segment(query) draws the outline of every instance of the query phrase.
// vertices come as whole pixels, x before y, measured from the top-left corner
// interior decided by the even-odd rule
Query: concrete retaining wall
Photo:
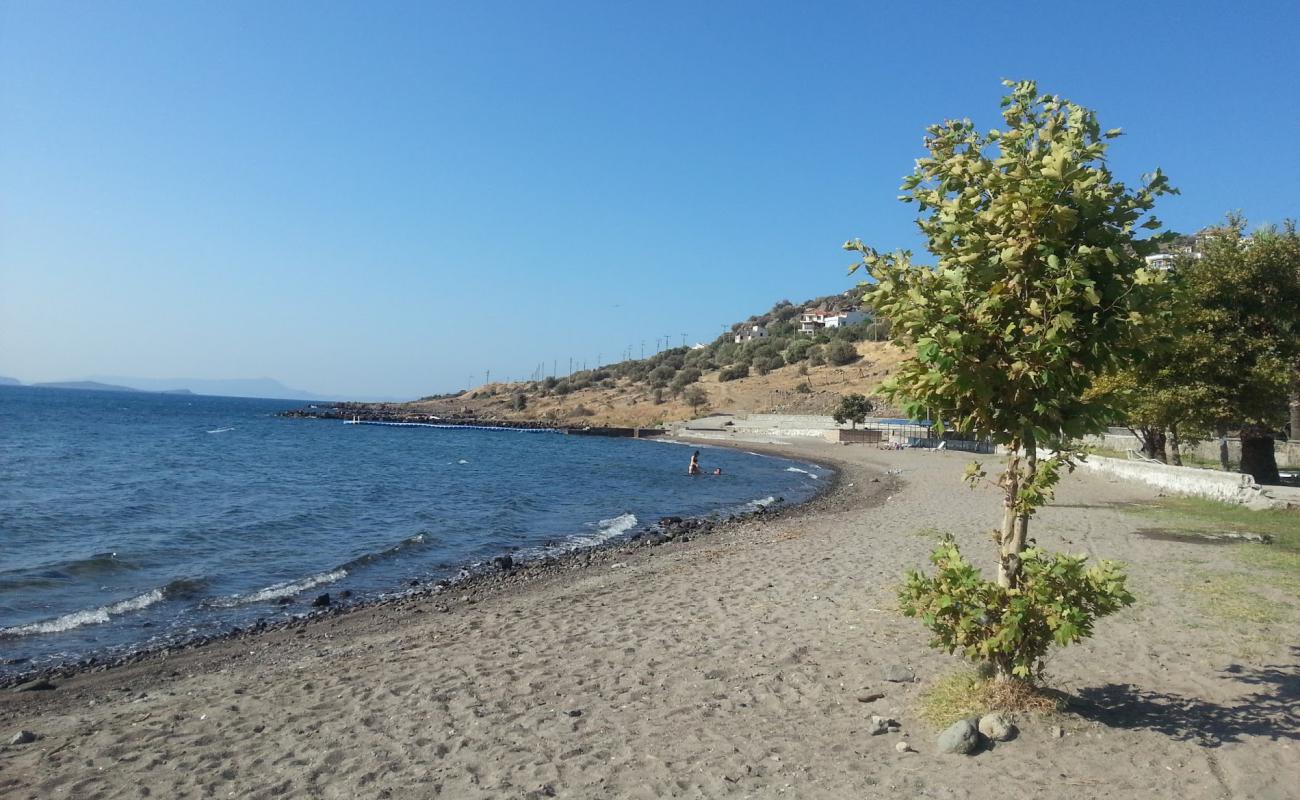
[[[1175,466],[1094,456],[1089,456],[1079,468],[1113,476],[1125,480],[1137,481],[1169,492],[1261,508],[1287,506],[1286,501],[1280,501],[1254,482],[1252,476],[1205,469]]]

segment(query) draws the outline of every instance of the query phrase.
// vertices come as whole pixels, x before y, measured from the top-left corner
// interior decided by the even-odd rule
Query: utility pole
[[[485,373],[485,385],[490,383],[490,369],[488,369]]]
[[[683,332],[682,334],[681,332],[682,343],[682,347],[685,348],[686,347],[686,343],[687,333]]]
[[[645,342],[643,339],[640,344],[640,356],[642,360],[645,358],[644,351],[645,353]]]
[[[568,375],[571,380],[573,371],[573,358],[569,356],[569,364]]]

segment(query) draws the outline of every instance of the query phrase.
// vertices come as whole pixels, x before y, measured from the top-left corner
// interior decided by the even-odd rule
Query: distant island
[[[46,382],[31,384],[31,388],[40,388],[74,390],[85,390],[119,392],[136,392],[141,391],[130,387],[91,381],[69,381],[65,382]]]
[[[334,398],[294,389],[270,378],[240,379],[224,379],[176,378],[163,379],[108,376],[91,376],[84,380],[49,381],[26,384],[16,378],[0,376],[0,386],[25,386],[29,388],[141,393],[156,393],[178,395],[198,395],[315,401],[334,401]]]

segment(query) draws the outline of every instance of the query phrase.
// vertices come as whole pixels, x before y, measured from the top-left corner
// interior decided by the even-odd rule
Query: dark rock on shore
[[[313,607],[321,608],[329,606],[331,603],[331,598],[329,593],[323,593],[315,598],[312,603]]]

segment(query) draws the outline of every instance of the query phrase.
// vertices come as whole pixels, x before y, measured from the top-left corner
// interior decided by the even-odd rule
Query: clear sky
[[[1192,231],[1238,208],[1256,223],[1300,215],[1300,53],[1297,3],[986,3],[524,2],[390,3],[284,2],[14,2],[0,2],[0,374],[34,382],[104,375],[223,378],[271,376],[295,387],[326,394],[414,396],[463,388],[469,378],[525,376],[540,363],[607,360],[660,338],[702,340],[783,298],[797,300],[849,288],[841,242],[856,235],[882,249],[919,246],[912,207],[895,201],[899,181],[919,155],[924,126],[951,116],[995,125],[1002,77],[1023,78],[1100,111],[1103,126],[1127,130],[1112,148],[1112,168],[1127,181],[1159,165],[1184,192],[1158,209],[1174,229]]]

